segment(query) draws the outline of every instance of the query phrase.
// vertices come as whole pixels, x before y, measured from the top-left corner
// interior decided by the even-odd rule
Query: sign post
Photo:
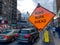
[[[28,19],[39,31],[43,31],[43,30],[54,17],[56,15],[54,13],[48,10],[43,7],[38,3],[38,5],[31,15]]]

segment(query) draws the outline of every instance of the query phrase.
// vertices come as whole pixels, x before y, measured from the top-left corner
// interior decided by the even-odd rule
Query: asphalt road
[[[36,40],[34,44],[30,44],[22,43],[18,43],[17,40],[13,42],[7,43],[2,43],[4,44],[0,43],[0,45],[55,45],[53,36],[49,30],[50,38],[50,43],[44,43],[43,40],[43,32],[40,32],[40,36],[39,39]]]

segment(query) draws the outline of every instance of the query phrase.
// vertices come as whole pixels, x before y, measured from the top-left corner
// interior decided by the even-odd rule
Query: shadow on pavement
[[[32,45],[34,44],[28,43],[19,43],[16,45]]]
[[[0,43],[0,45],[34,45],[30,43],[19,43],[15,44],[5,43]]]
[[[0,45],[7,45],[11,43],[12,42],[7,42],[9,43],[0,43]]]

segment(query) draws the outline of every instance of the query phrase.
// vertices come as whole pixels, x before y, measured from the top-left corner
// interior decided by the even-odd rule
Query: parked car
[[[19,34],[16,34],[14,30],[6,30],[0,33],[0,42],[7,42],[14,41],[18,35]]]
[[[20,29],[11,29],[11,31],[14,31],[12,32],[16,35],[15,39],[16,38],[20,35],[18,34],[20,31]]]
[[[38,30],[37,30],[34,28],[25,28],[21,29],[21,30],[19,34],[18,41],[18,42],[29,43],[34,43],[34,42],[38,37],[39,39],[39,34]]]
[[[18,29],[12,29],[16,35],[16,39],[19,35],[18,33],[22,30]]]

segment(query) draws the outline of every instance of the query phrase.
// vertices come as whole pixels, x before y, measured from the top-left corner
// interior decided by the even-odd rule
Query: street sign
[[[42,31],[48,24],[54,17],[56,15],[54,13],[46,9],[38,4],[38,5],[31,15],[28,19],[36,28],[38,28],[39,31]]]

